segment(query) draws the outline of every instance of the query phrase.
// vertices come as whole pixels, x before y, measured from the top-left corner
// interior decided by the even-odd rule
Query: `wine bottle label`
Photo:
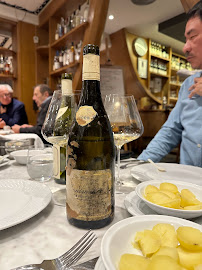
[[[59,118],[67,111],[68,107],[67,105],[66,107],[60,108],[56,117],[56,120]]]
[[[97,113],[92,106],[81,106],[77,112],[76,115],[76,120],[78,124],[78,125],[83,126],[85,126],[91,122],[96,117]]]
[[[72,80],[68,79],[63,79],[61,80],[61,84],[62,94],[65,95],[71,95],[72,93]]]
[[[89,54],[87,54],[83,56],[83,67],[82,76],[82,80],[96,80],[100,81],[100,59],[99,55]]]
[[[110,169],[102,170],[96,170],[92,171],[80,170],[72,169],[70,175],[67,174],[66,186],[67,194],[67,210],[72,217],[75,217],[80,220],[89,221],[94,221],[106,218],[110,216],[111,212],[111,203],[112,199],[111,197],[112,181],[112,177]]]

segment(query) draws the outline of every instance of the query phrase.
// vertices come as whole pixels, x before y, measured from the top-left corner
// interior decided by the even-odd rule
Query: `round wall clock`
[[[147,53],[148,49],[147,43],[146,43],[145,39],[141,38],[136,38],[133,42],[132,46],[133,48],[134,53],[138,56],[142,57],[143,56]]]

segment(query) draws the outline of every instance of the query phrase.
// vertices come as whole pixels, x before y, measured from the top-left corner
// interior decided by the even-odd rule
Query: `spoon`
[[[147,160],[160,171],[162,172],[166,172],[166,170],[162,167],[159,166],[150,159]]]

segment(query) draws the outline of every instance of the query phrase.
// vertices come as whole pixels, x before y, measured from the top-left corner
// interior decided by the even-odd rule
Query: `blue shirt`
[[[146,160],[149,158],[153,160],[154,162],[158,162],[166,155],[175,147],[180,143],[180,163],[182,164],[191,165],[195,166],[202,167],[202,96],[196,95],[191,98],[192,99],[188,98],[189,92],[188,90],[190,86],[194,84],[194,77],[200,77],[200,72],[198,72],[193,75],[187,78],[183,83],[180,89],[177,104],[171,112],[167,120],[159,131],[147,147],[138,157],[139,160]]]

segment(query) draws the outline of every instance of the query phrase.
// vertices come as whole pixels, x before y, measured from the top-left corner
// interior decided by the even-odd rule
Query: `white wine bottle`
[[[94,45],[89,44],[84,47],[83,54],[82,93],[75,119],[72,124],[67,147],[66,191],[67,195],[66,210],[69,223],[77,227],[95,229],[103,227],[107,225],[113,220],[114,214],[114,191],[115,169],[115,147],[110,123],[103,105],[100,90],[100,66],[99,47]]]

